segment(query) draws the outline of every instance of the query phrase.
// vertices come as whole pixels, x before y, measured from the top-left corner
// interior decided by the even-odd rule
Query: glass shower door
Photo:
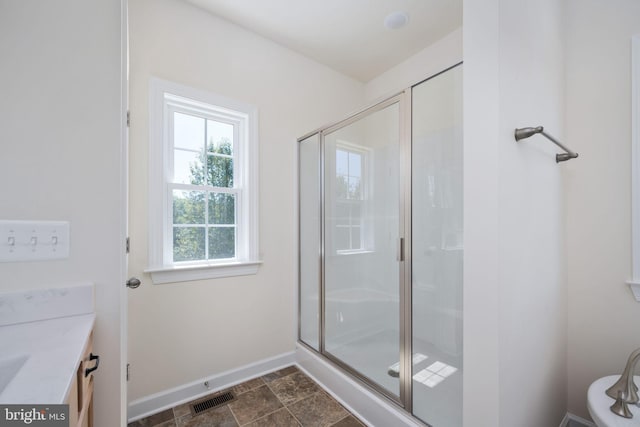
[[[329,129],[324,135],[324,310],[325,354],[339,364],[368,379],[371,384],[393,398],[399,399],[400,393],[399,373],[400,369],[400,264],[398,256],[400,221],[400,118],[400,99],[396,98],[358,116],[335,129]]]

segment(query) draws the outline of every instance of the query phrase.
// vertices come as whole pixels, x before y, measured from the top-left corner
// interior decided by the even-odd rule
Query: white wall
[[[559,426],[566,412],[567,291],[566,284],[564,240],[563,169],[568,165],[555,163],[557,147],[539,135],[519,143],[514,142],[513,133],[515,127],[543,125],[549,133],[564,141],[564,122],[563,15],[562,2],[551,0],[532,2],[524,0],[500,0],[500,137],[499,144],[500,168],[499,190],[500,330],[500,426]]]
[[[129,383],[130,400],[136,399],[269,357],[294,350],[297,318],[296,287],[297,254],[295,229],[297,206],[294,196],[296,183],[295,139],[327,122],[339,119],[362,104],[364,89],[362,84],[254,34],[182,2],[173,0],[130,0],[131,80],[131,166],[130,221],[132,245],[130,272],[144,279],[143,286],[130,293],[129,361],[132,365],[132,377]],[[263,263],[257,275],[177,284],[153,285],[143,270],[147,267],[148,83],[151,76],[206,90],[256,106],[259,110],[260,182],[260,252]]]
[[[463,37],[464,64],[463,72],[463,145],[464,167],[463,194],[464,215],[463,318],[463,425],[499,426],[499,312],[498,249],[496,241],[499,231],[498,221],[499,207],[498,185],[499,175],[499,139],[506,139],[499,131],[499,0],[482,2],[464,0],[463,9],[464,32]]]
[[[70,258],[61,261],[9,263],[0,264],[0,291],[57,286],[90,280],[96,284],[96,308],[95,351],[102,357],[95,383],[95,421],[97,426],[119,426],[125,415],[121,411],[120,298],[123,252],[123,209],[120,190],[121,71],[121,7],[119,1],[101,0],[88,2],[80,0],[64,0],[53,2],[0,0],[0,128],[2,132],[0,163],[0,181],[2,185],[2,200],[0,204],[0,219],[43,220],[70,220],[71,238]]]
[[[580,153],[580,158],[567,167],[567,232],[569,299],[569,411],[586,418],[586,395],[589,384],[601,376],[620,373],[631,351],[639,347],[640,304],[634,300],[625,281],[631,278],[631,213],[630,209],[631,173],[631,36],[640,34],[640,3],[634,0],[619,0],[604,2],[593,0],[567,0],[566,82],[567,86],[567,144]]]
[[[464,407],[465,425],[535,426],[559,426],[566,410],[566,283],[564,269],[563,222],[564,218],[562,166],[555,163],[555,146],[538,136],[521,143],[514,142],[513,133],[515,127],[543,125],[552,134],[563,140],[563,14],[561,3],[550,0],[539,2],[497,0],[479,5],[469,1],[464,4],[465,189],[465,246],[464,347],[465,359]]]
[[[365,97],[370,102],[382,97],[392,95],[462,61],[462,28],[459,28],[411,57],[368,82],[365,87]]]

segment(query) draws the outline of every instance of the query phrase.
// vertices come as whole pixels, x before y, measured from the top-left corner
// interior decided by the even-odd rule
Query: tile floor
[[[234,427],[238,426],[261,427],[363,427],[363,424],[323,390],[312,380],[293,365],[235,386],[231,388],[237,399],[219,407],[192,417],[187,403],[134,422],[129,423],[128,427]]]

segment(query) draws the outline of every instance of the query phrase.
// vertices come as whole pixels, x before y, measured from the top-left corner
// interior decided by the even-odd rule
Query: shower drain
[[[229,391],[215,395],[207,397],[197,401],[189,405],[192,416],[198,415],[209,410],[216,408],[234,400],[235,400],[235,396],[232,392]]]

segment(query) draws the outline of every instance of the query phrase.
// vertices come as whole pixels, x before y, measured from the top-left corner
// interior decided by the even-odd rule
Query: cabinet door
[[[87,376],[87,369],[91,369],[97,366],[97,360],[92,360],[90,356],[93,349],[93,333],[91,333],[82,358],[77,367],[75,377],[70,389],[68,397],[66,402],[69,406],[69,427],[91,427],[93,423],[93,370]]]
[[[91,333],[88,342],[87,346],[85,349],[81,363],[79,372],[79,376],[80,376],[78,380],[80,385],[79,391],[81,406],[83,406],[87,392],[91,383],[93,380],[93,372],[86,375],[87,370],[91,370],[92,368],[96,366],[96,361],[90,359],[93,349],[93,333]]]
[[[93,425],[93,396],[92,393],[87,404],[86,411],[79,427],[92,427]],[[91,384],[91,389],[93,389],[93,384]]]
[[[66,402],[69,406],[69,426],[76,426],[78,422],[78,415],[79,411],[78,402],[78,388],[77,375],[76,378],[73,382]]]
[[[78,372],[78,384],[80,384],[78,391],[78,410],[79,412],[77,425],[80,427],[92,426],[92,413],[94,371],[93,368],[97,367],[97,360],[91,358],[93,347],[93,332],[89,338]]]

